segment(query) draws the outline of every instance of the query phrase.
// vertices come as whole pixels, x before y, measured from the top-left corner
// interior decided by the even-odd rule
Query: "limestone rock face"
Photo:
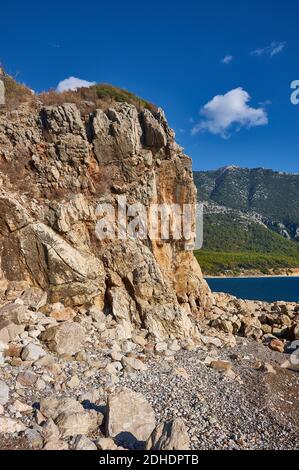
[[[46,303],[61,302],[64,306],[73,308],[94,305],[106,313],[111,313],[129,337],[133,328],[146,328],[154,336],[161,338],[198,336],[194,322],[210,310],[212,301],[210,292],[192,252],[186,250],[185,240],[156,240],[150,232],[143,240],[134,238],[106,240],[97,238],[95,228],[99,219],[97,208],[100,204],[109,204],[116,209],[120,197],[126,198],[125,205],[142,204],[147,209],[153,204],[193,204],[197,200],[192,174],[191,161],[176,143],[162,111],[140,110],[126,103],[116,103],[106,110],[99,109],[89,115],[82,115],[75,104],[67,103],[57,106],[37,106],[36,111],[21,106],[16,113],[0,114],[0,300],[7,301],[7,295],[18,285],[24,301],[24,305],[39,310]],[[0,324],[2,339],[7,342],[15,333],[8,324]]]

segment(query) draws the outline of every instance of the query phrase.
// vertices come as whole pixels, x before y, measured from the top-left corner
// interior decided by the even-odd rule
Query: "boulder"
[[[112,438],[101,438],[97,440],[97,446],[99,450],[117,450],[117,446],[113,440]]]
[[[219,372],[225,372],[229,371],[232,367],[231,363],[228,361],[218,360],[214,360],[216,361],[211,361],[210,366],[213,369]]]
[[[23,361],[36,361],[43,357],[47,354],[41,347],[33,343],[29,343],[23,350],[21,356]]]
[[[8,402],[9,398],[9,388],[7,384],[4,381],[0,380],[0,405],[4,405]]]
[[[21,422],[10,418],[5,416],[0,416],[0,429],[2,434],[9,434],[18,433],[26,430],[26,426]]]
[[[75,440],[73,448],[75,449],[73,450],[85,450],[83,451],[90,450],[97,450],[97,447],[92,440],[83,435],[78,435]]]
[[[130,435],[135,440],[144,442],[148,439],[155,427],[155,417],[154,410],[143,395],[128,389],[121,389],[108,396],[106,423],[106,433],[108,437],[116,437],[120,435]]]
[[[38,310],[45,306],[47,302],[47,293],[45,292],[41,289],[37,287],[33,287],[26,289],[23,293],[20,298],[26,306],[27,306],[33,310]]]
[[[84,412],[72,413],[64,412],[58,416],[55,422],[59,429],[61,434],[64,438],[72,436],[81,435],[87,435],[91,432],[96,429],[97,425],[97,421],[88,411],[82,411]]]
[[[60,437],[60,432],[58,427],[50,417],[49,419],[42,424],[42,426],[41,433],[45,441],[46,442],[57,439]]]
[[[46,342],[48,346],[51,351],[56,352],[61,355],[66,354],[74,355],[81,350],[85,339],[85,332],[83,327],[77,323],[70,322],[66,322],[59,325],[48,328],[42,335],[42,339]]]
[[[169,422],[158,426],[157,426],[151,435],[147,442],[146,447],[149,450],[168,450],[166,451],[175,450],[179,451],[186,450],[190,450],[190,441],[184,421],[180,418],[177,418]]]
[[[80,413],[84,411],[83,407],[76,399],[72,398],[60,398],[50,397],[41,399],[40,404],[40,410],[43,415],[47,418],[51,418],[54,420],[62,413]]]
[[[18,325],[8,320],[3,320],[5,321],[0,321],[0,341],[5,343],[9,343],[10,341],[14,341],[20,334],[24,332],[25,328],[25,325]]]
[[[273,339],[269,344],[270,349],[277,352],[283,353],[285,348],[284,342],[278,339]]]
[[[124,367],[130,368],[134,370],[145,371],[147,370],[147,366],[140,360],[136,358],[130,357],[123,357],[121,361]]]
[[[289,337],[290,335],[290,340],[293,341],[299,340],[299,322],[295,323],[294,323],[290,330]]]
[[[72,308],[68,307],[67,308],[57,309],[52,310],[50,314],[50,317],[54,318],[57,322],[69,321],[73,320],[76,315],[76,314]]]
[[[16,379],[19,384],[25,387],[32,387],[36,382],[38,377],[37,376],[34,372],[32,372],[29,370],[26,370],[19,372]]]
[[[68,443],[65,441],[57,439],[52,439],[54,440],[51,440],[44,445],[43,450],[60,451],[69,449]]]

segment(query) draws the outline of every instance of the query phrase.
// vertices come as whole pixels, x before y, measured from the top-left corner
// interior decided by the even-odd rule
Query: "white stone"
[[[106,428],[107,436],[114,437],[123,432],[130,433],[139,441],[146,441],[149,437],[155,427],[155,417],[154,410],[143,395],[128,389],[122,389],[109,396],[107,405],[108,411],[106,419]]]
[[[8,402],[9,398],[9,388],[7,384],[4,381],[0,380],[0,403],[1,405],[5,405]]]
[[[21,356],[23,361],[36,361],[43,357],[47,354],[44,350],[44,349],[37,345],[33,343],[29,343],[23,350]]]

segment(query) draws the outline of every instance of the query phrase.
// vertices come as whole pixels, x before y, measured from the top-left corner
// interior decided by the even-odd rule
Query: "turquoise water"
[[[283,301],[299,301],[299,277],[273,277],[265,278],[259,277],[261,278],[220,278],[214,279],[210,278],[206,279],[212,291],[217,292],[224,292],[243,299],[267,301],[271,302],[280,300]]]

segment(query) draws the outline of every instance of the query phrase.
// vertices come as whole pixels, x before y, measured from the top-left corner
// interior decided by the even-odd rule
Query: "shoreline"
[[[299,279],[299,269],[295,268],[288,274],[266,274],[268,275],[256,273],[248,274],[243,274],[234,276],[232,275],[224,276],[226,275],[207,275],[203,274],[204,278],[207,279],[238,279],[259,278],[294,278],[298,277]]]

